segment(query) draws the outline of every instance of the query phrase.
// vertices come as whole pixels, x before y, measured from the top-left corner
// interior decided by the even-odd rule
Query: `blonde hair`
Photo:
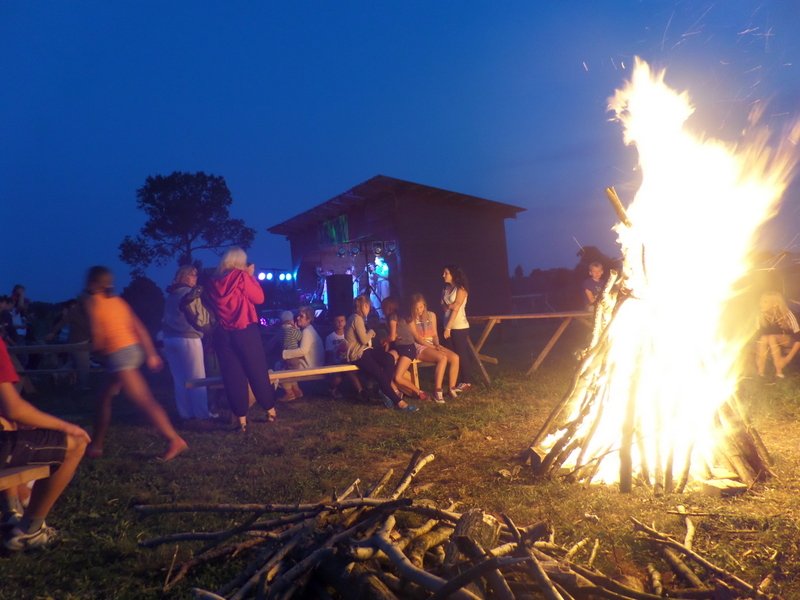
[[[767,325],[771,324],[780,325],[788,318],[789,309],[781,292],[772,291],[763,293],[760,300],[761,318],[763,324]]]
[[[315,313],[314,309],[310,306],[301,306],[298,310],[298,314],[302,314],[307,318],[309,323],[313,322],[315,317]]]
[[[354,299],[355,312],[360,313],[362,312],[362,308],[367,304],[371,309],[371,304],[369,298],[365,295],[359,295]]]
[[[221,259],[217,269],[218,273],[223,273],[235,269],[245,270],[247,266],[247,255],[245,251],[238,247],[233,247],[225,252]]]
[[[173,280],[173,284],[183,284],[187,283],[187,279],[193,274],[197,274],[197,269],[192,265],[184,265],[179,267],[175,275]]]

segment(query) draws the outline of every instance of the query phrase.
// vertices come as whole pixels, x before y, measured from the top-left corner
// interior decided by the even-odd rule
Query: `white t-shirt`
[[[347,342],[343,333],[341,336],[334,331],[325,338],[325,344],[326,360],[332,360],[334,364],[342,364],[347,363]]]

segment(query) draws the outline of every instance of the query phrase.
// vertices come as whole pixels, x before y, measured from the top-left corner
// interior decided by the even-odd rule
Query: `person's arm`
[[[467,293],[463,288],[458,288],[456,295],[455,301],[449,305],[450,315],[444,329],[444,336],[446,340],[450,337],[450,331],[453,324],[459,311],[466,301]]]
[[[431,311],[429,311],[429,315],[431,320],[434,333],[432,337],[433,342],[433,346],[438,349],[440,348],[440,342],[438,334],[437,322],[437,318],[435,314]]]
[[[32,427],[60,431],[73,436],[86,438],[87,443],[91,441],[87,432],[78,426],[41,411],[20,397],[13,384],[9,382],[2,382],[0,386],[0,412],[7,418],[20,424]]]
[[[246,298],[255,305],[263,304],[265,300],[264,292],[258,281],[253,274],[253,270],[248,267],[248,270],[244,271],[244,290]]]
[[[374,330],[367,330],[365,321],[363,316],[359,315],[354,319],[353,326],[354,332],[359,343],[370,346],[372,338],[374,338],[375,334]]]
[[[589,304],[594,304],[596,300],[596,298],[594,294],[591,289],[585,288],[584,287],[584,292],[586,297]]]
[[[302,330],[300,342],[298,348],[292,349],[285,349],[282,353],[282,358],[286,359],[304,357],[308,357],[311,351],[311,347],[313,342],[311,333],[306,329]]]
[[[160,356],[157,352],[147,329],[131,309],[131,316],[134,329],[146,356],[146,363],[149,369],[153,371],[159,371],[163,366],[163,362]]]

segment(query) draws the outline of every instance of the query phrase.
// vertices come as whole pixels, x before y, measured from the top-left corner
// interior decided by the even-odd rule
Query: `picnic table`
[[[484,327],[476,344],[475,349],[481,361],[494,364],[498,364],[498,359],[487,355],[481,354],[481,350],[485,344],[489,336],[497,324],[511,320],[548,319],[560,319],[561,322],[555,332],[534,360],[526,375],[530,375],[537,370],[560,338],[566,329],[573,320],[581,320],[590,325],[594,313],[587,311],[565,311],[561,312],[536,313],[500,315],[468,316],[470,323],[485,323]]]

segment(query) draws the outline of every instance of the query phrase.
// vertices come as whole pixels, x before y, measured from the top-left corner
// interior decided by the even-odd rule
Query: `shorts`
[[[400,356],[406,357],[412,360],[416,359],[418,354],[417,344],[396,344],[395,349]]]
[[[142,347],[138,344],[134,344],[120,349],[105,356],[105,367],[110,372],[116,372],[133,369],[138,369],[144,363],[145,357]]]
[[[67,436],[63,432],[45,429],[33,429],[29,430],[5,431],[0,429],[0,468],[43,465],[60,466],[64,459],[67,447]]]

